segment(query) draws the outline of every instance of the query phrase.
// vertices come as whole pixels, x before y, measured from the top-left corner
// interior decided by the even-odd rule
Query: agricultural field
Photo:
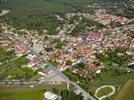
[[[132,100],[134,97],[134,80],[128,80],[126,83],[121,89],[119,93],[115,99],[116,100]]]

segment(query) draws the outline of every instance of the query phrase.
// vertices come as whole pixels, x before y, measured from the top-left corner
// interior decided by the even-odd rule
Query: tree
[[[71,60],[67,60],[66,63],[66,65],[71,65],[72,63],[72,61]]]
[[[24,68],[22,68],[22,70],[24,74],[26,80],[28,80],[35,74],[37,73],[34,73],[34,72],[31,68],[27,67]]]
[[[83,96],[79,95],[77,95],[72,91],[64,90],[61,92],[62,98],[64,100],[84,100]]]
[[[103,54],[101,53],[97,53],[95,54],[97,59],[101,61],[99,62],[102,62],[105,67],[111,66],[115,66],[122,67],[120,66],[124,67],[128,65],[127,64],[129,57],[126,53],[126,50],[122,48],[116,48],[115,50],[109,49],[105,52]]]

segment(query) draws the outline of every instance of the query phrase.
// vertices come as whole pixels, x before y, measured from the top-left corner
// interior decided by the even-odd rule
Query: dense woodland
[[[98,4],[100,7],[100,8],[104,8],[108,10],[109,13],[112,13],[120,16],[124,16],[129,18],[133,18],[134,16],[134,9],[133,4],[134,6],[134,1],[132,0],[94,0],[94,2]]]

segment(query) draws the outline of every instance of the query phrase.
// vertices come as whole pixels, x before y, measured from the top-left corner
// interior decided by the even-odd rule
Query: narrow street
[[[27,47],[28,47],[29,50],[40,58],[46,63],[47,63],[48,66],[52,68],[52,69],[56,74],[60,76],[65,80],[66,80],[67,83],[72,84],[72,85],[83,93],[85,100],[96,100],[92,95],[88,93],[79,86],[74,82],[72,81],[59,70],[49,62],[47,60],[44,56],[42,56],[33,50],[34,49],[30,47],[25,44],[23,44],[23,42],[18,40],[17,37],[17,35],[16,37],[13,33],[10,37],[12,37],[13,41],[14,39],[16,43],[17,41],[17,43],[25,45]]]

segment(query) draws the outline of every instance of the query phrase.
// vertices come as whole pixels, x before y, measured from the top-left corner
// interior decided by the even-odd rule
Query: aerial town
[[[11,10],[2,10],[0,17],[0,68],[0,100],[9,100],[10,97],[13,100],[66,100],[133,100],[134,89],[130,90],[134,87],[134,24],[134,17],[130,18],[110,13],[104,8],[100,8],[98,9],[94,9],[94,15],[91,11],[79,12],[69,12],[62,16],[58,13],[54,15],[57,21],[62,22],[62,24],[55,28],[54,33],[52,35],[48,29],[44,29],[40,30],[24,28],[18,28],[3,20],[3,16],[10,14]],[[93,9],[94,5],[87,8],[89,9]],[[123,93],[128,90],[127,94]],[[4,0],[0,2],[8,2]],[[129,88],[126,89],[127,85]]]

